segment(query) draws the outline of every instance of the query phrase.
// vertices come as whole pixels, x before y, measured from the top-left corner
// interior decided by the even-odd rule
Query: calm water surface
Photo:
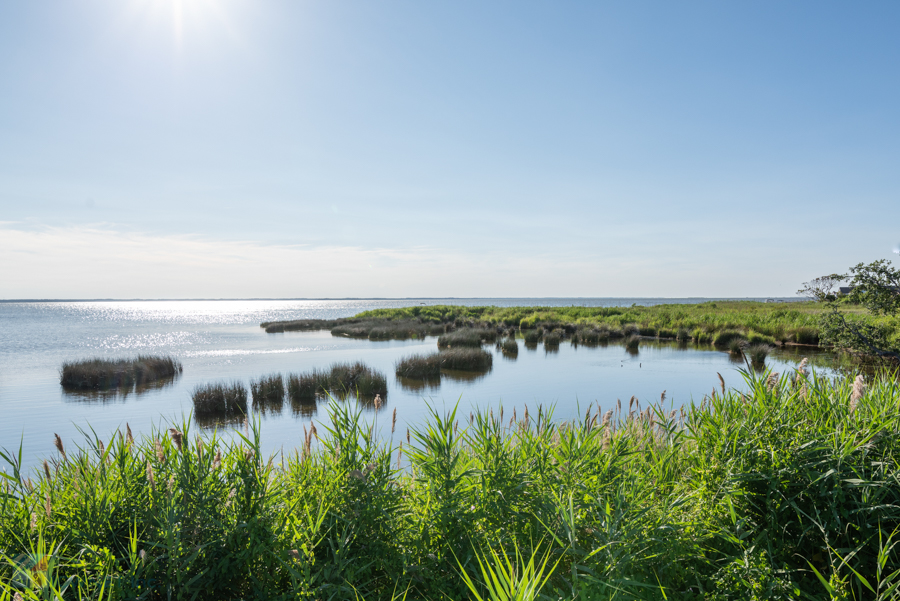
[[[562,343],[557,352],[548,352],[541,346],[529,351],[520,339],[518,357],[513,361],[487,345],[495,357],[492,371],[476,377],[443,377],[438,386],[411,388],[394,377],[395,362],[411,354],[436,350],[436,339],[378,342],[332,337],[328,331],[267,334],[259,327],[259,322],[286,319],[347,317],[366,309],[431,304],[522,306],[614,306],[704,301],[708,299],[406,299],[398,300],[253,301],[2,302],[0,310],[0,447],[17,450],[21,440],[25,465],[34,466],[51,453],[53,434],[58,432],[68,445],[83,443],[81,431],[93,429],[104,441],[128,422],[136,435],[178,420],[191,413],[190,391],[199,384],[225,380],[249,381],[264,374],[297,372],[326,367],[335,362],[362,361],[387,375],[389,391],[381,416],[383,435],[389,436],[390,413],[397,407],[399,431],[404,433],[408,424],[422,424],[429,404],[440,409],[458,406],[465,416],[472,407],[507,409],[554,405],[557,419],[579,417],[592,402],[606,409],[635,395],[645,403],[659,399],[663,390],[674,407],[710,392],[720,371],[729,386],[742,384],[738,369],[727,353],[672,344],[642,344],[639,354],[629,355],[621,344],[592,348]],[[141,353],[172,354],[182,361],[185,373],[173,382],[147,391],[99,396],[63,392],[57,379],[61,362],[96,357],[129,357]],[[264,451],[295,448],[302,443],[303,423],[327,420],[326,406],[294,407],[287,401],[281,413],[261,415]],[[778,370],[794,366],[801,355],[774,353],[767,362]],[[219,430],[227,435],[229,425]]]

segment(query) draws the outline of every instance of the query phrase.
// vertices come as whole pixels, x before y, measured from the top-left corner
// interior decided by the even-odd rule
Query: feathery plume
[[[850,399],[850,413],[853,414],[857,407],[865,392],[866,386],[863,376],[860,373],[854,380],[853,387]]]
[[[402,441],[398,449],[397,458],[397,469],[399,470],[401,467],[402,447]]]
[[[771,372],[767,379],[767,387],[770,392],[778,386],[779,382],[780,375],[776,372]]]
[[[196,443],[197,449],[198,459],[202,458],[202,456],[204,449],[204,445],[202,440],[199,434],[196,438]]]
[[[218,470],[221,465],[221,461],[222,459],[221,454],[221,450],[217,448],[217,451],[213,461],[211,467],[213,471]]]
[[[30,525],[30,529],[32,530],[36,529],[37,525],[37,517],[36,513],[32,512],[31,514]]]
[[[661,394],[660,402],[662,405],[665,401],[666,397],[666,390],[664,390]]]
[[[610,425],[613,412],[611,409],[604,414],[601,425],[601,428],[608,429],[609,425]]]
[[[722,394],[724,395],[725,393],[725,384],[724,379],[721,374],[722,373],[717,372],[717,375],[720,382]]]
[[[629,412],[630,414],[633,409],[633,407],[636,400],[636,398],[635,396],[631,396],[629,403]]]
[[[154,441],[155,443],[155,449],[158,461],[162,464],[165,460],[165,455],[161,444],[158,438]]]
[[[62,456],[65,461],[66,455],[64,448],[63,443],[59,435],[55,433],[54,436],[54,444],[57,449]]]
[[[49,493],[45,493],[45,512],[47,517],[50,518],[51,516],[52,511],[50,498]]]
[[[236,495],[236,489],[232,487],[227,495],[225,507],[229,509]]]
[[[102,456],[105,452],[105,448],[104,444],[102,440],[98,440],[98,451],[100,456]]]
[[[51,477],[50,470],[48,462],[45,459],[43,462],[43,467],[48,484],[52,479]]]
[[[184,434],[174,427],[169,429],[170,436],[178,451],[180,452],[182,451],[183,435]]]
[[[140,561],[141,561],[142,565],[147,563],[146,562],[147,554],[145,550],[141,549],[138,555]]]
[[[175,486],[175,478],[173,474],[169,479],[167,483],[167,490],[170,495],[173,491]]]
[[[319,438],[316,427],[314,423],[315,422],[311,422],[311,435],[315,437],[318,442]]]
[[[395,407],[393,411],[392,416],[391,435],[393,436],[395,432],[396,423],[397,415],[397,408]]]
[[[406,435],[407,443],[410,444],[410,432],[409,428],[407,428]]]
[[[133,435],[129,425],[126,421],[126,435],[125,440],[128,445],[132,445],[134,441]]]
[[[802,376],[806,377],[809,375],[808,364],[808,358],[803,357],[797,369],[798,374],[802,374]]]
[[[244,451],[244,455],[245,459],[249,462],[249,461],[253,460],[255,454],[252,448],[246,448]]]
[[[376,411],[380,409],[382,405],[382,400],[380,394],[376,394],[374,401],[374,406]]]
[[[529,413],[527,404],[525,404],[524,409],[524,415],[523,419],[526,426],[526,427],[530,424],[529,417]]]

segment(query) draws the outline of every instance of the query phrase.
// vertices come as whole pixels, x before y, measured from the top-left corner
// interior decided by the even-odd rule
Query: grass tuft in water
[[[195,415],[199,417],[222,417],[246,415],[247,411],[247,390],[243,383],[235,381],[231,383],[214,383],[196,387],[191,394]]]
[[[254,409],[262,410],[263,408],[280,409],[284,401],[285,393],[284,380],[280,374],[271,374],[251,381],[250,386]]]
[[[481,347],[482,344],[493,342],[497,339],[497,334],[496,330],[483,328],[463,328],[443,335],[438,338],[437,345],[439,349],[464,347],[475,348]]]
[[[182,372],[183,368],[181,362],[170,356],[140,355],[134,359],[107,359],[97,358],[74,362],[64,362],[60,370],[60,385],[71,390],[98,390],[139,386],[160,380],[174,377]]]
[[[625,338],[624,344],[626,349],[630,352],[635,352],[639,350],[641,339],[640,335],[632,334]]]
[[[288,374],[288,395],[291,400],[298,403],[307,402],[330,393],[342,399],[352,395],[365,399],[373,398],[379,394],[383,400],[387,397],[387,380],[384,375],[360,362],[355,363],[335,363],[327,370],[313,370],[309,372],[298,374]]]

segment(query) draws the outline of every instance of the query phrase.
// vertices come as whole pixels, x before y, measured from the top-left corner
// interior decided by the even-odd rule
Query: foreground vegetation
[[[60,383],[64,388],[72,390],[103,390],[139,387],[160,380],[173,377],[181,373],[183,369],[182,365],[178,360],[168,356],[140,355],[133,359],[108,359],[96,358],[73,362],[64,362],[60,369]]]
[[[354,404],[332,402],[329,428],[308,431],[303,447],[288,456],[261,456],[258,425],[230,440],[195,436],[189,421],[134,441],[128,429],[105,442],[92,435],[81,448],[65,448],[59,438],[52,456],[35,475],[20,472],[21,454],[7,451],[0,506],[0,599],[52,599],[51,587],[64,588],[63,599],[471,599],[486,595],[486,585],[516,593],[499,599],[533,599],[537,590],[553,599],[894,599],[898,585],[900,509],[900,386],[895,378],[826,380],[801,368],[796,373],[746,373],[746,391],[727,390],[723,381],[714,393],[681,411],[670,411],[663,401],[646,408],[634,399],[605,413],[590,406],[581,421],[555,422],[550,411],[534,407],[460,415],[433,413],[429,421],[401,436],[389,422],[364,423]]]

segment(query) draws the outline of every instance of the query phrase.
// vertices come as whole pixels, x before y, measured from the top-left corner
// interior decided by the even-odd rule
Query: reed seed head
[[[808,358],[804,357],[801,361],[797,369],[798,373],[805,377],[809,376],[808,363]]]
[[[146,475],[151,487],[151,490],[155,492],[156,486],[153,469],[151,464],[148,460],[146,468]]]
[[[380,409],[382,405],[382,401],[381,396],[380,394],[376,394],[374,401],[374,404],[376,411]]]
[[[221,450],[217,449],[217,451],[212,464],[212,470],[218,470],[221,465],[222,456],[221,455]]]
[[[397,408],[395,407],[393,411],[392,416],[391,433],[392,437],[395,432],[396,423],[397,415]]]
[[[50,497],[48,492],[45,496],[45,512],[47,517],[50,518],[51,516],[52,510]]]
[[[717,372],[717,375],[720,382],[722,394],[724,395],[725,393],[725,384],[724,379],[721,374],[722,373]]]
[[[602,420],[601,427],[605,429],[609,427],[613,413],[613,411],[612,410],[608,410],[604,415]]]
[[[66,454],[64,448],[63,443],[59,435],[55,433],[54,436],[54,444],[60,454],[62,455],[63,459],[66,459]]]
[[[165,455],[161,444],[158,438],[154,441],[155,445],[156,456],[159,462],[162,463],[165,461]]]
[[[779,384],[780,374],[776,372],[771,372],[767,379],[767,387],[770,392],[774,390]]]
[[[129,425],[126,421],[126,436],[125,440],[128,445],[132,445],[134,441],[133,435]]]
[[[660,402],[661,404],[665,402],[666,396],[666,390],[664,390],[661,394]]]
[[[180,452],[182,451],[183,437],[183,433],[178,430],[178,429],[173,427],[169,429],[170,436],[178,451]]]
[[[854,380],[853,386],[850,399],[850,413],[853,414],[857,407],[859,402],[865,394],[866,386],[863,376],[860,373]]]
[[[48,462],[45,459],[43,462],[43,467],[48,484],[52,479],[51,477],[50,470]]]

